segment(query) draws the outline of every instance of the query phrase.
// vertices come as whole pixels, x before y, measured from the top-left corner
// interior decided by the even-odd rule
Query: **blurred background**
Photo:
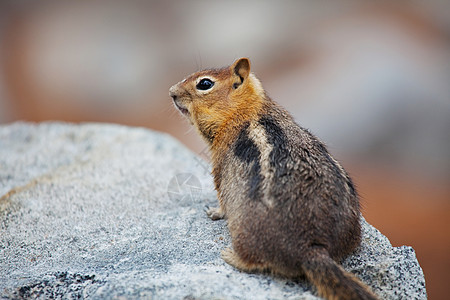
[[[425,275],[429,299],[447,299],[449,293],[450,261],[450,1],[422,1],[252,1],[53,1],[1,0],[0,5],[0,125],[20,120],[32,121],[61,120],[71,122],[110,122],[151,128],[171,134],[197,153],[203,153],[206,145],[175,110],[168,95],[169,87],[200,68],[226,66],[243,55],[251,58],[253,70],[261,80],[269,95],[287,108],[301,125],[309,129],[327,143],[332,153],[343,163],[355,180],[363,201],[363,213],[367,220],[388,237],[394,246],[413,245]]]

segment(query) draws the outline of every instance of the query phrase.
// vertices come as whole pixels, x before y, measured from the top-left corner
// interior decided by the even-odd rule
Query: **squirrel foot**
[[[206,210],[205,210],[208,217],[212,220],[219,220],[224,218],[225,216],[221,208],[211,208],[207,206],[206,205]]]
[[[228,247],[229,248],[225,248],[221,253],[221,256],[224,261],[230,265],[242,271],[251,273],[256,272],[261,272],[268,269],[268,266],[260,264],[250,263],[248,263],[244,261],[236,254],[232,248]]]

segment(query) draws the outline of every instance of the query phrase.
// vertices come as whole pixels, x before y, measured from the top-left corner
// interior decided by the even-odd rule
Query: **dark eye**
[[[207,90],[213,87],[214,86],[214,82],[211,80],[207,78],[203,78],[205,79],[200,80],[196,86],[197,89],[202,90]]]

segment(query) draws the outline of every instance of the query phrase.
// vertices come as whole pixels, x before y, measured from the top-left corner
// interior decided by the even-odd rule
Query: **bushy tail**
[[[371,291],[369,288],[353,275],[347,272],[329,256],[328,252],[324,249],[318,247],[311,250],[306,257],[304,257],[303,269],[308,280],[315,285],[320,296],[330,300],[352,299],[357,300],[374,300],[378,299]]]

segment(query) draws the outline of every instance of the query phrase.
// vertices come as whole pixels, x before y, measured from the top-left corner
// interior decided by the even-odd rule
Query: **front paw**
[[[222,210],[219,208],[212,208],[206,207],[206,210],[205,210],[208,217],[212,220],[219,220],[224,218],[224,214]]]

